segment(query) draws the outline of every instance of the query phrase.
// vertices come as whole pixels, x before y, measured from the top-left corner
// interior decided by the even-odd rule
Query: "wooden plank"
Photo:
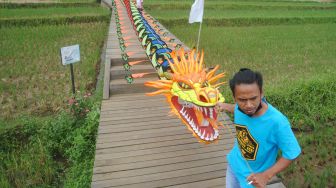
[[[149,175],[132,177],[128,178],[122,178],[115,180],[96,181],[92,182],[93,186],[100,187],[121,187],[119,186],[126,187],[147,187],[145,188],[157,187],[170,186],[183,183],[188,183],[193,182],[196,180],[203,180],[217,178],[225,176],[226,169],[225,165],[220,165],[214,164],[216,165],[211,165],[203,167],[198,167],[180,170],[164,173],[160,173]]]
[[[127,116],[111,117],[101,117],[101,121],[126,121],[130,120],[130,122],[134,122],[134,119],[140,119],[136,121],[138,121],[145,118],[152,119],[159,119],[164,117],[160,116],[154,116],[153,118],[153,114],[147,113],[149,114],[144,114],[136,115],[136,114],[131,116]]]
[[[161,147],[174,146],[181,144],[190,144],[195,143],[195,140],[189,139],[191,138],[188,138],[184,139],[174,140],[158,142],[154,143],[140,144],[124,147],[115,147],[97,148],[96,150],[96,154],[108,154],[121,152],[136,151],[148,149],[152,149],[153,150]]]
[[[176,126],[177,123],[179,127],[180,126],[184,126],[186,125],[182,125],[180,120],[176,119],[167,119],[169,120],[165,120],[158,122],[150,122],[152,123],[144,122],[137,122],[137,124],[123,124],[107,126],[103,126],[99,127],[99,134],[113,133],[117,133],[128,132],[144,130],[151,129],[156,129],[170,127]]]
[[[225,157],[222,156],[218,157],[214,157],[210,160],[184,161],[186,162],[181,163],[177,163],[162,165],[161,164],[157,166],[143,168],[124,171],[113,172],[109,172],[97,174],[95,174],[94,179],[91,181],[96,181],[109,180],[123,178],[132,178],[136,176],[150,175],[160,173],[168,173],[174,171],[193,168],[198,167],[203,167],[213,165],[222,165],[226,166],[226,164],[224,164],[224,158]]]
[[[104,120],[105,119],[101,119],[100,124],[100,126],[106,126],[120,124],[127,124],[139,122],[143,122],[154,121],[159,122],[161,120],[173,119],[172,117],[166,116],[153,116],[155,117],[139,118],[127,119],[127,121],[125,121],[125,119],[116,120],[112,120],[112,121],[108,119]],[[176,119],[175,117],[174,119]]]
[[[115,161],[113,160],[114,158],[116,162],[117,160],[134,157],[138,157],[140,158],[146,156],[144,155],[152,156],[155,154],[162,155],[166,155],[170,153],[174,154],[182,151],[191,150],[196,150],[191,152],[197,152],[200,150],[204,152],[211,151],[213,151],[213,149],[217,149],[222,148],[227,146],[224,146],[219,147],[211,146],[203,147],[198,143],[191,143],[193,144],[188,144],[172,146],[168,146],[163,148],[148,149],[133,151],[120,152],[116,153],[100,154],[96,154],[96,159],[99,160],[106,160]]]
[[[279,183],[269,184],[265,187],[267,188],[286,188],[284,184],[281,182],[277,182]]]
[[[109,93],[110,87],[109,89],[110,83],[110,61],[107,59],[105,59],[104,67],[105,65],[104,72],[104,79],[103,94],[103,98],[104,100],[109,99]]]
[[[123,147],[130,146],[147,144],[154,143],[170,141],[185,139],[188,139],[192,141],[193,142],[197,142],[196,138],[194,138],[191,133],[187,134],[183,134],[167,136],[154,137],[150,138],[137,139],[120,141],[107,142],[106,140],[100,139],[98,143],[98,140],[96,146],[97,151],[99,149],[108,148],[119,147]],[[220,133],[220,137],[219,138],[220,140],[227,139],[232,139],[232,136],[229,134],[224,134]]]
[[[159,137],[164,136],[180,135],[183,134],[190,134],[189,132],[182,130],[175,130],[177,131],[164,132],[160,132],[160,133],[145,135],[147,134],[138,134],[140,135],[133,134],[127,137],[123,136],[124,135],[112,136],[114,137],[104,135],[104,138],[100,138],[100,139],[104,139],[107,142],[113,142],[113,141],[117,142],[129,140],[134,140],[143,139]]]
[[[159,125],[157,122],[152,124],[144,124],[140,126],[130,126],[126,124],[125,123],[125,127],[121,125],[122,126],[105,126],[99,129],[99,134],[109,134],[111,135],[117,133],[126,133],[126,132],[135,134],[140,131],[147,130],[152,130],[166,128],[183,126],[184,127],[187,129],[188,128],[184,125],[180,124],[179,120],[175,120],[177,121],[175,123],[171,121],[170,121],[166,123],[162,123],[162,121]],[[180,126],[176,126],[177,123]],[[142,123],[144,122],[139,122]]]
[[[123,147],[131,145],[144,144],[162,141],[167,141],[171,140],[187,138],[191,138],[191,134],[181,134],[179,135],[174,135],[157,137],[140,139],[128,140],[121,141],[117,141],[107,142],[106,140],[100,139],[99,141],[97,140],[96,146],[97,150],[99,148],[118,147]]]
[[[161,165],[173,164],[178,163],[182,163],[188,161],[193,161],[197,162],[199,160],[210,160],[211,158],[218,157],[222,157],[224,162],[226,162],[225,153],[227,153],[227,150],[216,150],[216,151],[200,153],[193,154],[191,155],[177,156],[166,158],[141,161],[126,163],[110,165],[99,166],[95,166],[93,173],[96,174],[102,173],[113,172],[131,170],[145,168]]]
[[[151,120],[153,116],[161,117],[170,115],[169,114],[169,110],[168,112],[167,109],[164,109],[164,111],[147,111],[147,113],[140,112],[138,113],[133,112],[117,113],[105,114],[101,115],[102,120],[106,121],[107,120],[109,121],[124,120],[124,122],[128,122],[126,121],[133,118],[138,119],[144,119],[144,121]],[[172,119],[177,119],[177,117],[169,117]],[[150,116],[151,114],[152,116]]]
[[[109,111],[105,111],[101,112],[101,116],[130,116],[135,114],[139,115],[142,114],[146,114],[155,112],[154,116],[155,115],[167,115],[167,113],[171,110],[167,107],[161,106],[161,108],[159,107],[154,110],[152,109],[154,108],[149,108],[137,109],[136,110],[131,108],[128,110]]]
[[[146,144],[155,142],[166,141],[177,139],[189,138],[195,142],[196,142],[195,138],[193,137],[191,132],[185,132],[177,131],[179,132],[174,132],[172,135],[168,134],[163,136],[161,135],[155,135],[151,137],[132,137],[128,139],[124,139],[114,138],[112,134],[110,138],[101,139],[97,140],[97,144],[99,147],[97,145],[97,150],[99,148],[109,148],[106,146],[115,147],[142,144]],[[227,133],[221,132],[220,131],[219,140],[228,139],[232,139],[232,135]]]
[[[129,109],[138,108],[142,108],[140,107],[147,108],[154,106],[168,106],[168,104],[165,99],[165,98],[158,99],[154,100],[148,100],[152,98],[142,98],[144,99],[139,98],[141,99],[130,101],[129,102],[123,101],[118,103],[114,102],[109,104],[102,104],[102,108],[112,109],[113,111],[117,106],[119,110],[119,106],[121,107],[120,109],[124,109],[124,107],[133,107]],[[153,104],[153,105],[149,105],[149,104]],[[134,104],[139,103],[136,105]],[[145,93],[140,93],[143,94]],[[147,101],[147,105],[146,103]],[[114,108],[111,108],[112,107]]]
[[[130,185],[124,186],[122,186],[126,188],[135,187],[146,187],[151,188],[164,186],[165,187],[170,186],[174,186],[176,185],[189,183],[194,182],[201,181],[218,178],[224,178],[225,176],[226,169],[224,169],[220,170],[213,171],[197,174],[190,174],[192,175],[186,174],[182,174],[185,176],[181,176],[173,178],[160,180],[156,181],[152,181],[143,183]]]
[[[149,97],[143,94],[135,93],[136,94],[130,93],[126,93],[128,94],[113,95],[113,96],[109,98],[111,99],[107,101],[103,101],[103,103],[113,102],[123,100],[121,99],[137,100],[140,98],[145,98]],[[160,95],[156,96],[151,96],[148,98],[155,98],[160,99],[164,97]]]
[[[143,93],[140,94],[144,96],[142,97],[140,97],[135,100],[129,97],[130,98],[120,98],[120,97],[114,101],[109,101],[111,100],[105,101],[102,105],[102,106],[109,105],[116,105],[125,106],[130,105],[132,106],[136,102],[137,105],[146,106],[148,106],[148,103],[151,102],[161,102],[164,104],[166,104],[166,98],[163,96],[159,97],[161,98],[155,97],[153,97],[147,96]]]
[[[185,136],[182,135],[190,135],[190,138],[194,138],[192,135],[192,131],[191,131],[184,126],[186,125],[182,125],[180,126],[173,126],[159,127],[154,129],[150,129],[138,130],[124,132],[108,133],[100,133],[100,136],[101,135],[97,141],[97,143],[102,143],[101,140],[104,143],[108,141],[121,142],[127,141],[138,140],[140,143],[142,139],[159,139],[161,142],[160,138],[166,139],[164,138],[166,137],[168,138],[174,136],[176,137],[173,137],[177,139]],[[220,138],[224,138],[228,137],[231,138],[235,137],[233,131],[232,133],[228,131],[219,129],[219,132]],[[143,131],[147,131],[148,132],[143,132]],[[170,130],[169,132],[166,130]]]
[[[198,148],[192,148],[180,150],[172,152],[168,152],[156,153],[144,155],[131,156],[127,156],[116,158],[102,157],[96,156],[95,165],[96,166],[101,166],[114,165],[127,163],[131,163],[145,161],[161,159],[162,159],[185,156],[190,155],[194,155],[200,153],[208,153],[221,150],[228,150],[232,148],[233,143],[229,144],[218,144],[218,147]]]
[[[130,133],[124,132],[109,134],[108,133],[100,135],[97,141],[97,143],[101,143],[103,141],[104,143],[111,142],[117,142],[126,141],[137,140],[153,138],[162,137],[167,137],[177,135],[183,135],[188,134],[186,135],[191,135],[191,131],[188,130],[185,126],[186,125],[181,125],[179,126],[175,126],[178,128],[172,130],[168,132],[165,131],[168,129],[154,130],[157,132],[154,134],[146,134],[139,132],[134,132]],[[224,135],[228,134],[231,138],[234,137],[234,131],[230,129],[232,131],[227,130],[219,129],[220,138]],[[142,133],[140,134],[134,134],[136,133]],[[171,127],[166,127],[169,128]]]
[[[171,186],[165,187],[168,188],[185,188],[189,187],[196,188],[209,188],[218,187],[225,188],[226,184],[226,180],[225,177],[218,177],[220,178],[209,179],[201,181],[199,181],[183,184]]]
[[[185,127],[181,126],[173,126],[169,127],[164,127],[156,129],[142,130],[134,131],[130,132],[126,132],[118,133],[113,134],[113,137],[125,137],[127,138],[132,136],[135,135],[146,137],[153,137],[152,135],[160,134],[161,133],[172,132],[176,132],[181,131],[185,132],[187,131]],[[110,136],[110,134],[101,134],[100,137],[102,139],[111,137]]]
[[[136,151],[148,149],[152,149],[152,150],[161,148],[162,147],[175,146],[179,145],[192,144],[198,141],[195,139],[190,138],[186,138],[184,139],[173,140],[157,142],[144,144],[140,144],[124,147],[111,147],[97,148],[96,150],[96,154],[103,154],[114,153],[132,151]],[[225,137],[227,138],[222,138],[225,139],[232,139],[229,137]]]
[[[141,159],[144,159],[153,160],[152,156],[155,155],[155,157],[159,158],[167,158],[166,155],[169,155],[176,156],[173,154],[182,152],[184,150],[196,150],[194,151],[188,151],[193,154],[186,154],[182,153],[181,155],[193,155],[198,152],[203,152],[207,153],[212,151],[216,151],[216,149],[212,148],[207,149],[203,148],[191,148],[183,147],[183,146],[179,148],[172,147],[174,148],[173,150],[171,146],[166,147],[170,147],[168,152],[162,151],[162,148],[152,148],[141,150],[133,151],[133,153],[131,152],[121,152],[115,153],[97,154],[96,157],[97,157],[96,161],[98,162],[97,165],[100,166],[103,164],[108,165],[112,165],[108,162],[112,162],[114,164],[121,164],[125,162],[130,163],[134,161],[130,160],[136,158],[136,161],[144,161]],[[231,148],[227,148],[227,146],[221,146],[223,147],[218,147],[217,150],[222,150],[227,153],[229,152]],[[232,148],[233,143],[229,144]],[[150,151],[154,151],[151,154]]]
[[[152,102],[151,105],[144,106],[136,105],[137,106],[127,105],[118,107],[115,105],[106,106],[102,106],[102,111],[109,111],[130,110],[136,110],[140,111],[143,110],[147,110],[159,107],[170,107],[163,102]]]

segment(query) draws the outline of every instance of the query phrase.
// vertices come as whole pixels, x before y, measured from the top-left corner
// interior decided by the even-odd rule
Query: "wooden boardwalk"
[[[158,80],[156,74],[149,74],[146,78],[137,79],[131,84],[127,84],[124,78],[124,73],[122,65],[121,52],[117,44],[115,19],[112,13],[109,35],[107,41],[105,68],[104,97],[101,108],[101,115],[96,146],[96,151],[92,181],[92,187],[130,187],[139,188],[162,187],[225,187],[225,176],[227,164],[226,156],[234,141],[227,128],[220,128],[221,137],[218,143],[207,145],[198,142],[176,116],[169,116],[169,108],[163,96],[147,97],[144,92],[153,91],[142,84],[147,80]],[[129,62],[136,61],[141,62],[131,68],[132,72],[154,71],[146,56],[145,52],[135,34],[121,2],[116,1],[120,18],[127,21],[123,22],[123,35],[129,37],[127,51],[130,55]],[[221,121],[228,125],[233,124],[225,114]],[[169,37],[175,37],[171,33]],[[275,183],[272,187],[277,187]]]
[[[92,186],[95,187],[159,187],[170,186],[185,187],[192,186],[200,187],[206,185],[210,187],[220,186],[225,187],[225,176],[226,164],[225,155],[233,142],[232,138],[222,130],[222,139],[216,144],[206,145],[198,143],[197,141],[179,120],[175,117],[168,116],[169,109],[163,97],[147,97],[142,93],[137,94],[121,95],[112,96],[111,99],[103,101],[99,131],[96,149],[96,156]]]

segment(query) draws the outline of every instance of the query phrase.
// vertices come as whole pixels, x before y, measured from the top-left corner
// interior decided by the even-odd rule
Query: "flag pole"
[[[200,22],[199,30],[197,44],[197,48],[196,55],[198,53],[199,45],[200,38],[201,32],[201,30],[202,22]]]

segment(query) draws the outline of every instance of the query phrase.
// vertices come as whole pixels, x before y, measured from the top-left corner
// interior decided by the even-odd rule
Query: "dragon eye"
[[[191,89],[191,87],[187,84],[186,84],[183,82],[178,82],[179,86],[183,89]]]
[[[204,88],[205,87],[209,87],[209,84],[207,82],[203,82],[201,87]]]

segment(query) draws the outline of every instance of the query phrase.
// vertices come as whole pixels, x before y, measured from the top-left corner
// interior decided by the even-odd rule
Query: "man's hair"
[[[257,83],[258,87],[259,85],[260,92],[262,92],[263,79],[261,73],[259,72],[255,72],[247,68],[241,68],[233,77],[229,82],[232,93],[235,95],[235,86],[241,84],[250,84]]]

